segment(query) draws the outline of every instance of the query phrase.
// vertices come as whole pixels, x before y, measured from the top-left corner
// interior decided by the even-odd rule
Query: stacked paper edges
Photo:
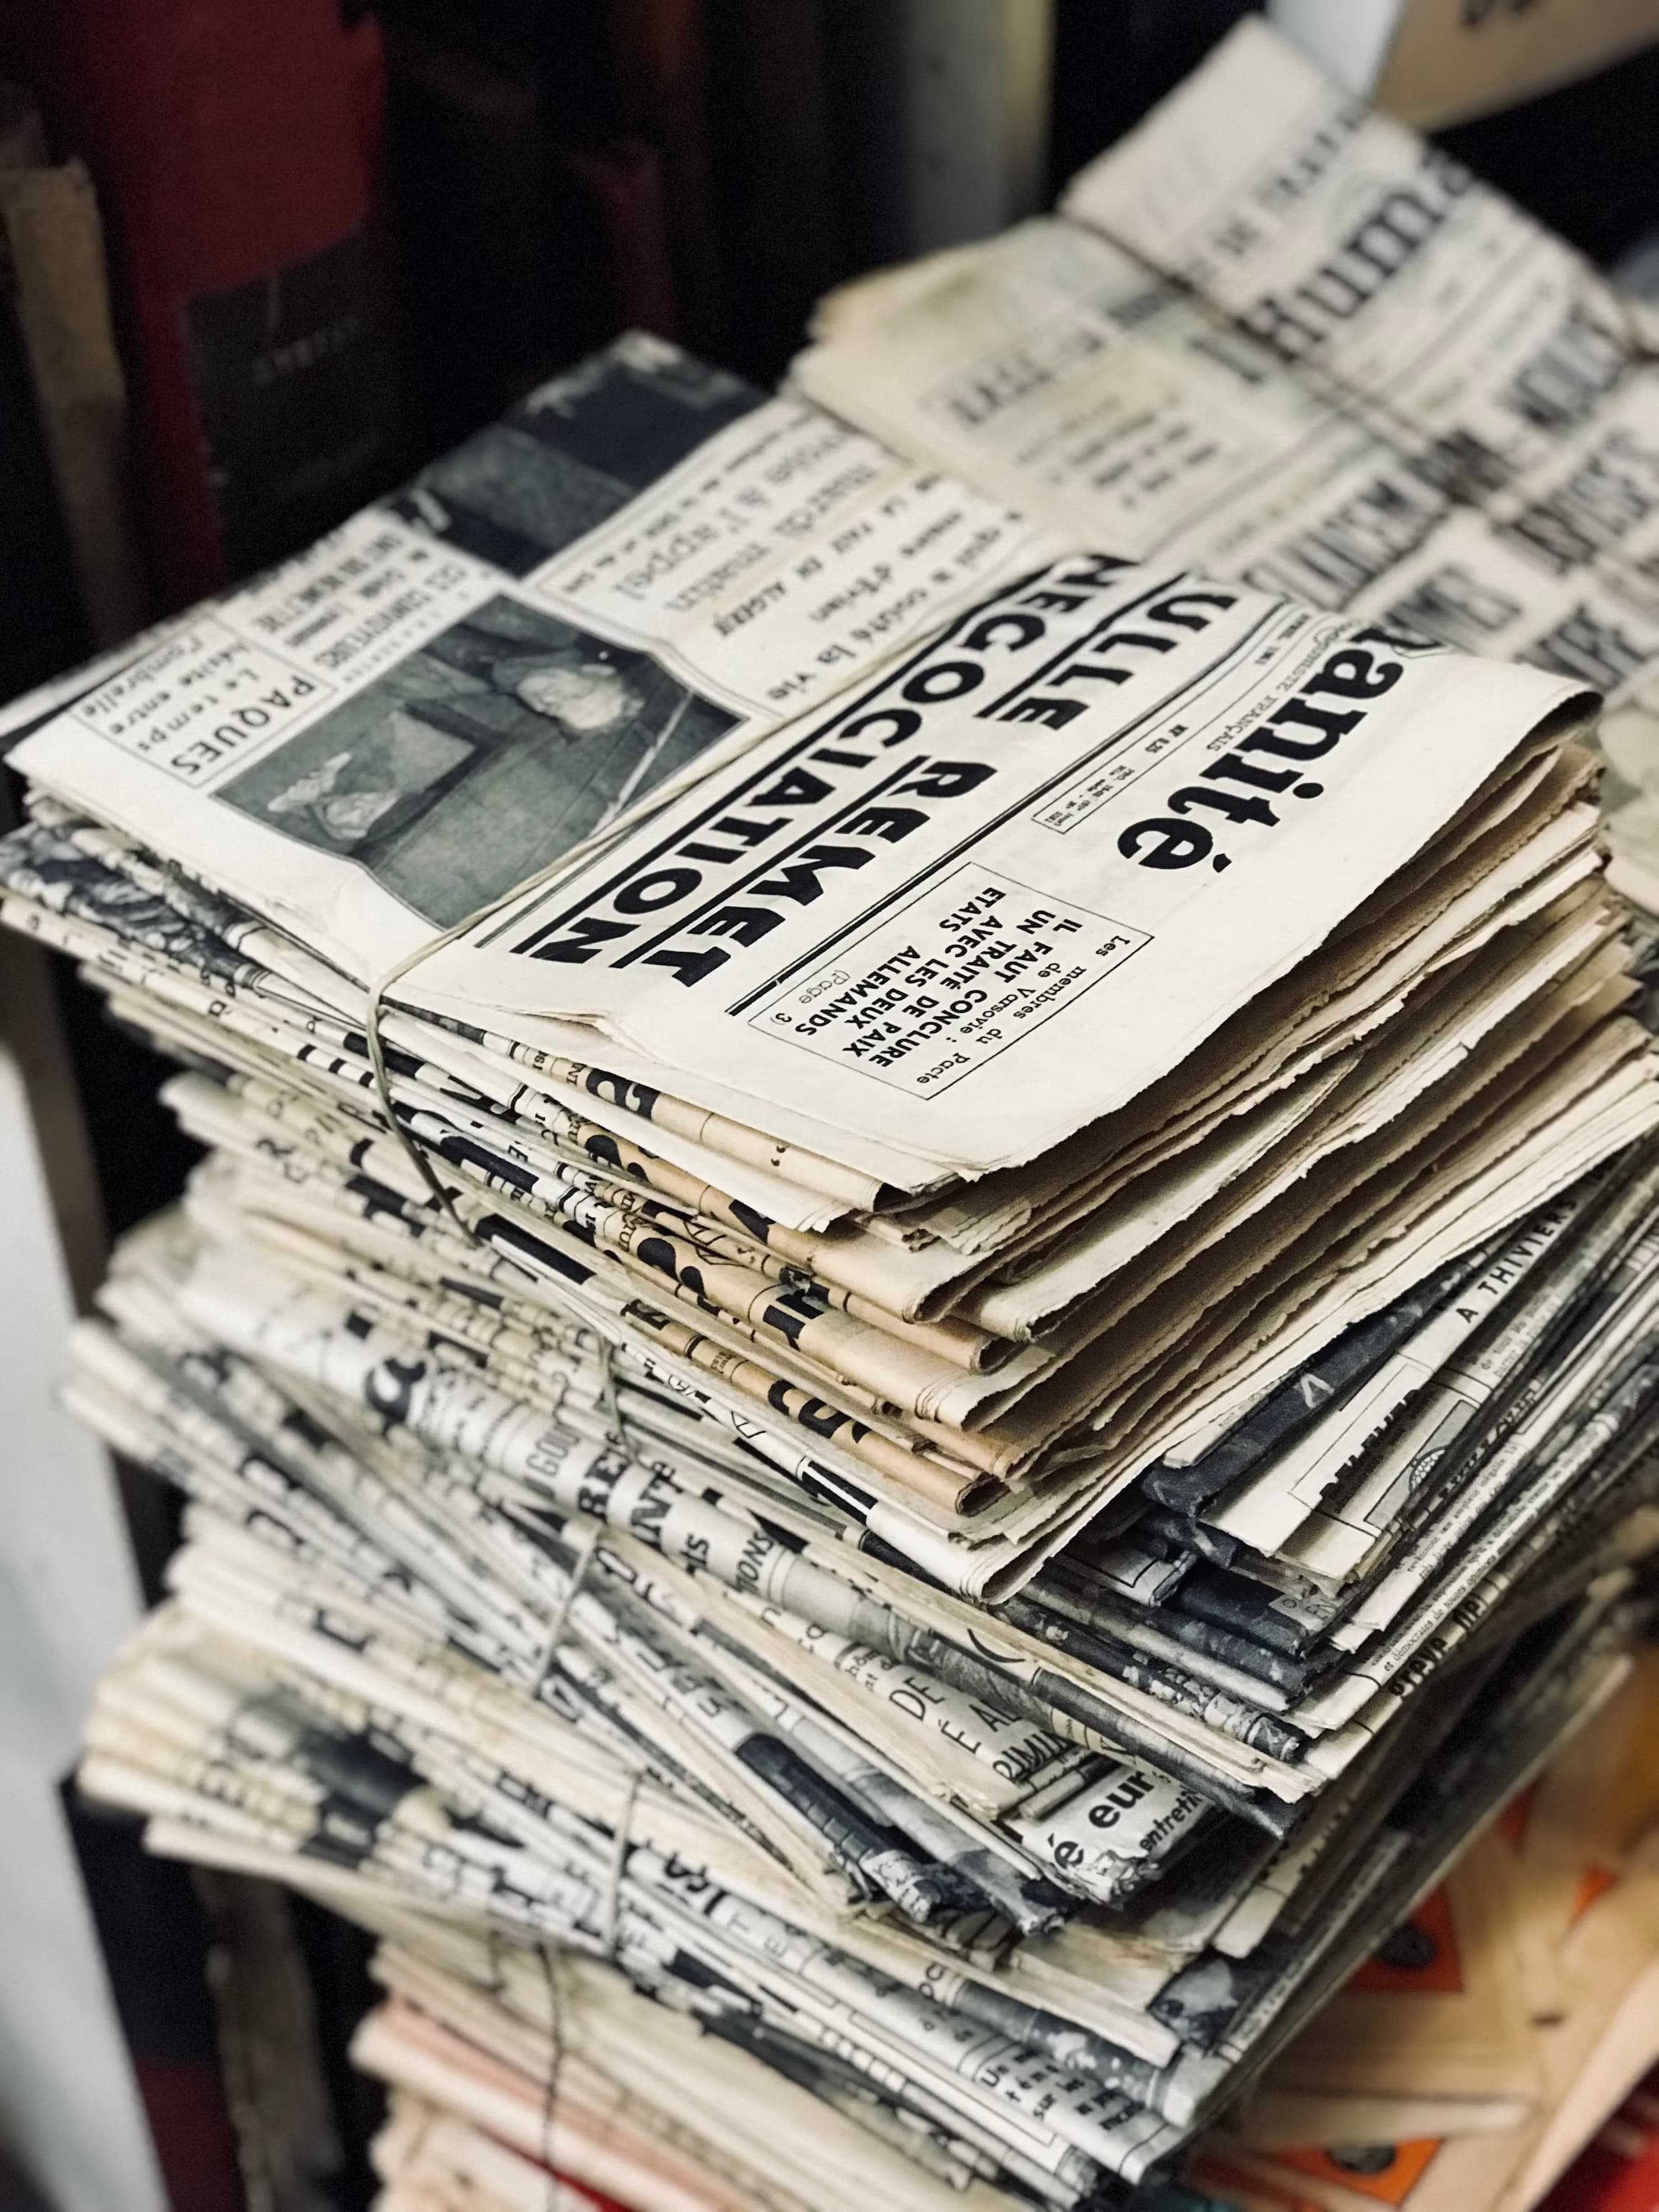
[[[4,917],[74,955],[122,1020],[184,1063],[164,1095],[208,1153],[180,1208],[129,1237],[75,1352],[71,1402],[108,1440],[190,1493],[171,1596],[103,1685],[83,1784],[149,1817],[155,1849],[295,1881],[389,1937],[365,2060],[453,2117],[404,2116],[483,2201],[523,2202],[526,2157],[638,2204],[1096,2203],[1168,2166],[1620,1674],[1654,1466],[1659,1096],[1596,841],[1586,696],[1565,678],[1492,665],[1180,568],[1054,551],[1015,520],[791,399],[765,403],[659,347],[629,341],[305,558],[179,626],[22,744],[32,818],[0,851]]]

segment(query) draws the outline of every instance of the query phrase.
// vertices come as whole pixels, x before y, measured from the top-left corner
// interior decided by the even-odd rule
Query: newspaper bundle
[[[1352,2212],[1375,2200],[1455,2211],[1531,2206],[1655,2050],[1653,1791],[1629,1754],[1651,1725],[1655,1675],[1650,1656],[1420,1905],[1273,2068],[1245,2109],[1196,2148],[1182,2186],[1142,2194],[1147,2212],[1309,2203]],[[823,2161],[842,2203],[874,2186],[886,2201],[910,2201],[904,2168],[872,2171],[872,2145],[813,2111],[799,2075],[757,2103],[746,2092],[741,2056],[727,2035],[708,2038],[706,2069],[685,2048],[684,2022],[628,2002],[595,1967],[562,1974],[553,1986],[526,1961],[387,1914],[374,1972],[384,1998],[357,2036],[357,2058],[392,2089],[391,2116],[374,2148],[388,2209],[433,2201],[544,2210],[546,2168],[556,2167],[576,2203],[597,2188],[630,2203],[746,2205],[791,2185],[812,2160]],[[556,2036],[568,2040],[566,2094],[550,2120],[544,2090]],[[641,2079],[669,2084],[659,2101],[638,2096]]]
[[[1650,310],[1620,296],[1577,254],[1438,149],[1342,91],[1256,16],[1249,16],[1150,118],[1075,179],[1054,217],[849,288],[820,310],[819,342],[795,368],[801,388],[894,446],[1007,499],[1025,513],[1137,556],[1178,556],[1324,606],[1410,627],[1467,650],[1566,671],[1612,696],[1605,740],[1620,778],[1613,833],[1623,888],[1651,908],[1659,902],[1659,732],[1655,728],[1656,513],[1659,513],[1659,389]]]
[[[73,1352],[69,1402],[190,1498],[170,1595],[103,1685],[82,1781],[147,1819],[155,1849],[294,1880],[386,1934],[392,2008],[364,2055],[410,2091],[588,2188],[642,2203],[998,2201],[1102,2208],[1165,2174],[1624,1668],[1659,1475],[1659,1089],[1622,908],[1602,879],[1590,693],[1574,672],[1474,661],[1403,626],[1032,522],[792,398],[769,401],[653,341],[624,340],[305,556],[174,626],[26,737],[28,822],[0,848],[0,916],[74,957],[118,1020],[180,1064],[164,1096],[206,1153],[179,1208],[129,1236]],[[483,2154],[411,2105],[404,2202],[523,2191],[455,2161]]]

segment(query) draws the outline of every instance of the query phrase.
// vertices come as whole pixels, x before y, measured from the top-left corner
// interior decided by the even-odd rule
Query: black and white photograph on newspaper
[[[679,684],[650,659],[502,596],[488,601],[225,786],[222,799],[270,827],[366,867],[382,886],[438,927],[448,927],[544,867],[674,774],[732,726],[736,717]]]

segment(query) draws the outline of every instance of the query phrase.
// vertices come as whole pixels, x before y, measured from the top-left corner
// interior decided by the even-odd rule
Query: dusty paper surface
[[[1264,25],[1250,18],[1138,128],[1074,181],[1065,212],[1102,235],[1103,254],[1053,222],[853,285],[827,302],[795,374],[804,388],[904,451],[951,469],[1062,526],[1139,550],[1149,543],[1270,588],[1404,624],[1468,651],[1572,672],[1617,702],[1608,735],[1620,775],[1607,793],[1621,888],[1650,907],[1658,902],[1653,561],[1656,444],[1646,319],[1569,248],[1398,124],[1366,111]]]
[[[1337,416],[1322,396],[1285,374],[1278,354],[1118,246],[1075,223],[1042,217],[985,242],[852,285],[818,312],[818,343],[796,359],[791,378],[811,396],[890,441],[1095,543],[1140,557],[1174,554],[1244,580],[1334,606],[1376,573],[1365,538],[1407,550],[1449,508],[1428,470],[1413,471],[1370,429]]]
[[[1086,541],[1182,557],[1267,590],[1390,620],[1474,653],[1529,660],[1614,693],[1643,697],[1642,670],[1659,653],[1649,545],[1659,491],[1651,390],[1644,379],[1629,380],[1522,477],[1474,467],[1463,444],[1360,417],[1361,401],[1077,223],[1030,222],[1001,238],[848,288],[819,318],[819,339],[794,365],[802,388],[916,459],[945,467]],[[1632,744],[1651,744],[1651,717],[1632,710]]]

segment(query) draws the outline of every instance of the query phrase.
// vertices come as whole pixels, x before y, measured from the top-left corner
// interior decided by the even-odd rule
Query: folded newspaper
[[[155,1849],[292,1880],[383,1933],[389,2004],[362,2055],[410,2090],[394,2203],[526,2197],[525,2158],[638,2204],[1023,2202],[1103,2207],[1165,2175],[1622,1670],[1659,1477],[1659,1085],[1623,908],[1605,885],[1595,808],[1595,697],[1577,670],[1479,662],[1390,615],[1321,605],[975,492],[792,397],[769,400],[654,341],[625,339],[318,547],[68,687],[15,750],[30,813],[0,851],[0,917],[72,955],[118,1020],[181,1064],[163,1095],[206,1154],[179,1207],[129,1236],[74,1350],[69,1401],[113,1446],[179,1483],[191,1500],[169,1596],[100,1692],[82,1784],[146,1816]]]
[[[1629,895],[1659,908],[1659,381],[1650,363],[1659,334],[1650,308],[1620,296],[1577,254],[1440,150],[1356,100],[1253,15],[1151,117],[1073,179],[1058,216],[850,287],[820,309],[817,343],[795,366],[800,388],[892,445],[1087,540],[1143,557],[1178,558],[1352,616],[1408,626],[1464,649],[1562,670],[1612,696],[1606,743],[1619,775],[1615,873]]]

